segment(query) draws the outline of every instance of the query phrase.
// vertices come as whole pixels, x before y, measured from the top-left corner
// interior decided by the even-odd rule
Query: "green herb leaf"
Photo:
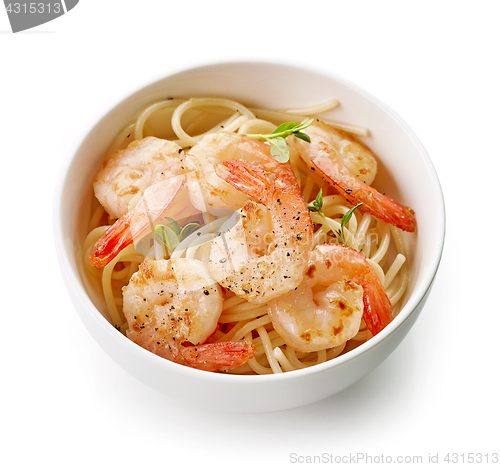
[[[320,189],[315,200],[307,205],[309,211],[313,211],[322,214],[321,212],[320,212],[323,206],[322,191],[322,189]]]
[[[166,217],[169,223],[168,227],[169,227],[174,231],[177,236],[179,236],[181,229],[181,228],[177,222],[173,219],[168,217]]]
[[[190,222],[183,226],[180,232],[179,236],[181,241],[182,241],[195,231],[199,229],[201,223],[197,222]]]
[[[298,125],[294,130],[295,131],[300,131],[308,127],[314,122],[314,118],[309,120],[308,120]]]
[[[341,222],[341,227],[343,228],[350,220],[355,210],[360,207],[363,203],[359,203],[359,204],[352,208],[344,214],[344,215]]]
[[[290,158],[290,154],[288,146],[284,138],[279,137],[274,139],[266,139],[270,144],[270,151],[273,158],[279,162],[283,163],[288,162]]]
[[[292,122],[287,122],[278,126],[271,134],[280,134],[287,131],[292,130],[299,126],[299,124]]]
[[[271,155],[279,162],[289,162],[290,154],[285,138],[293,134],[294,135],[303,140],[309,142],[311,141],[309,136],[301,131],[308,127],[313,123],[314,119],[311,119],[300,124],[292,122],[286,122],[280,125],[270,134],[265,135],[259,134],[247,134],[244,136],[251,138],[260,139],[268,142],[271,146]]]
[[[294,133],[294,136],[309,143],[311,142],[310,136],[306,134],[301,132],[298,132]]]
[[[360,207],[363,203],[359,203],[359,204],[347,211],[342,218],[341,223],[340,236],[340,240],[344,245],[345,243],[344,230],[345,225],[349,222],[355,210]]]
[[[160,224],[155,227],[154,236],[156,242],[162,246],[168,249],[169,255],[178,245],[180,243],[177,235],[171,227],[164,225]]]

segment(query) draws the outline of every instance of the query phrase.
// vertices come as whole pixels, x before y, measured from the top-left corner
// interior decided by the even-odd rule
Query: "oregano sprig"
[[[301,132],[313,123],[314,119],[311,119],[302,123],[287,122],[280,125],[271,133],[266,135],[258,134],[247,134],[244,136],[251,138],[260,139],[269,143],[270,144],[271,154],[276,161],[283,163],[288,162],[290,156],[290,152],[287,144],[285,138],[292,135],[309,143],[312,142],[308,134]]]
[[[350,220],[355,210],[360,207],[364,203],[360,203],[346,212],[343,216],[341,222],[341,228],[337,231],[331,230],[337,238],[340,243],[345,245],[346,243],[344,235],[344,228]],[[322,189],[320,189],[317,196],[315,200],[308,204],[309,211],[317,212],[326,222],[327,220],[325,215],[322,211],[323,203],[322,193]]]
[[[155,241],[160,245],[168,249],[169,255],[179,244],[179,243],[192,233],[199,229],[200,225],[199,222],[190,222],[186,224],[181,228],[175,220],[168,218],[169,222],[169,225],[159,224],[155,226],[154,235]]]
[[[326,218],[323,212],[322,211],[323,204],[322,193],[322,189],[320,189],[317,195],[315,200],[308,204],[307,206],[310,212],[311,211],[316,212],[322,216],[322,218],[326,220]]]
[[[359,203],[344,214],[341,221],[340,237],[340,241],[345,245],[344,230],[345,225],[349,222],[355,210],[360,207],[363,203]]]

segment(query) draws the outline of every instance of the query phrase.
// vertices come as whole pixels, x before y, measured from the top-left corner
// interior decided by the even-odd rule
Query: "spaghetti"
[[[194,98],[190,99],[168,99],[153,103],[141,112],[136,119],[122,130],[110,146],[105,158],[109,158],[118,150],[126,148],[131,142],[152,136],[173,141],[184,149],[192,147],[205,136],[222,131],[226,132],[263,134],[272,132],[278,124],[290,121],[299,123],[308,117],[317,115],[333,109],[339,104],[336,99],[309,108],[272,110],[248,108],[232,100],[213,98]],[[236,341],[245,338],[255,345],[255,356],[239,367],[227,371],[238,374],[271,374],[301,369],[333,359],[373,337],[363,319],[355,336],[350,340],[330,349],[301,353],[285,343],[273,326],[265,304],[254,304],[227,291],[217,329],[206,342]],[[409,283],[405,244],[401,230],[367,213],[355,211],[344,229],[345,244],[363,254],[384,287],[394,310],[402,298]],[[323,216],[311,211],[311,217],[314,224],[314,246],[337,241],[334,232],[340,231],[342,217],[353,207],[319,176],[312,173],[300,157],[292,151],[290,162],[295,173],[305,202],[311,203],[321,189],[323,194]],[[146,255],[137,245],[129,245],[102,269],[95,268],[86,260],[86,272],[101,281],[104,299],[113,325],[125,334],[128,326],[123,314],[121,288],[127,285]],[[215,211],[204,214],[201,227],[184,238],[167,255],[173,258],[189,258],[208,263],[211,241],[224,224],[230,220],[231,214]],[[84,244],[85,257],[89,258],[92,247],[113,221],[94,197],[88,235]],[[359,126],[327,121],[333,127],[358,135],[368,135],[368,130]],[[149,242],[152,237],[150,233],[144,241]]]

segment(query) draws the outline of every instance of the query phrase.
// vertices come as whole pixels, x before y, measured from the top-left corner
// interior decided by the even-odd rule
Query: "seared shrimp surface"
[[[300,284],[307,264],[308,254],[312,248],[313,236],[312,222],[306,205],[301,195],[299,186],[290,164],[282,164],[270,159],[265,169],[244,162],[233,160],[224,161],[217,171],[219,176],[246,195],[259,201],[248,201],[239,212],[240,220],[233,228],[212,240],[209,268],[212,275],[219,283],[239,296],[255,303],[263,303],[289,291]],[[267,146],[263,146],[263,150],[268,151]]]
[[[314,145],[321,141],[337,151],[337,155],[348,170],[361,181],[369,185],[374,181],[377,171],[377,160],[370,149],[356,140],[352,135],[344,131],[336,129],[329,125],[319,120],[315,120],[305,131],[311,137],[311,144]],[[298,138],[290,138],[287,140],[293,143]]]
[[[237,134],[222,132],[216,134],[207,135],[198,143],[190,149],[185,158],[185,168],[189,172],[188,183],[190,190],[194,193],[201,189],[200,195],[208,206],[212,208],[238,210],[248,200],[248,196],[231,185],[217,174],[216,167],[225,160],[236,159],[248,162],[256,162],[265,167],[271,158],[264,143],[246,138]]]
[[[92,265],[96,267],[101,268],[105,266],[117,256],[119,252],[146,233],[151,227],[151,223],[160,218],[165,211],[172,203],[184,184],[185,176],[181,175],[177,175],[166,180],[160,181],[147,188],[136,207],[120,217],[115,223],[108,228],[102,236],[94,245],[91,251],[89,260]]]
[[[170,260],[145,260],[131,279],[129,285],[123,288],[123,311],[129,326],[127,336],[142,347],[164,358],[190,367],[212,371],[219,371],[240,366],[253,356],[254,347],[246,341],[211,343],[202,345],[215,330],[222,310],[223,299],[220,287],[211,277],[206,267],[202,262],[192,259],[172,259]]]
[[[376,217],[403,230],[411,232],[415,231],[416,227],[415,213],[412,209],[399,203],[368,185],[376,174],[376,164],[374,156],[367,147],[356,142],[353,137],[339,131],[324,123],[317,121],[305,131],[311,136],[311,144],[294,137],[288,137],[288,142],[312,170],[317,170],[324,179],[338,190],[341,195],[349,202],[354,205],[363,203],[361,209],[370,213]]]
[[[306,352],[324,349],[339,345],[355,336],[359,329],[360,321],[363,316],[369,330],[375,335],[383,329],[391,320],[391,305],[383,287],[362,253],[348,247],[337,244],[324,244],[316,247],[311,253],[303,281],[296,289],[271,301],[268,306],[268,313],[275,328],[285,342],[301,352]]]
[[[182,166],[182,148],[173,142],[153,137],[147,137],[141,140],[134,141],[125,149],[117,152],[104,162],[94,181],[94,191],[95,195],[112,219],[120,217],[129,211],[129,204],[135,196],[139,196],[149,187],[159,182],[166,180],[172,176],[184,173]]]

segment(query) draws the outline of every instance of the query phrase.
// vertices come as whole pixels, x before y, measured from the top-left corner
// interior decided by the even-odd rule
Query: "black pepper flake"
[[[178,151],[179,155],[182,151],[182,149],[179,149]]]
[[[228,260],[225,258],[222,259],[218,262],[223,263],[224,263]]]
[[[209,291],[208,290],[204,290],[204,294],[207,295],[209,295]]]
[[[248,294],[250,293],[248,290],[244,289],[243,290],[244,292]]]
[[[300,240],[302,239],[300,234],[297,234],[297,239]]]
[[[349,194],[353,193],[352,192],[352,189],[346,189],[346,193]]]

